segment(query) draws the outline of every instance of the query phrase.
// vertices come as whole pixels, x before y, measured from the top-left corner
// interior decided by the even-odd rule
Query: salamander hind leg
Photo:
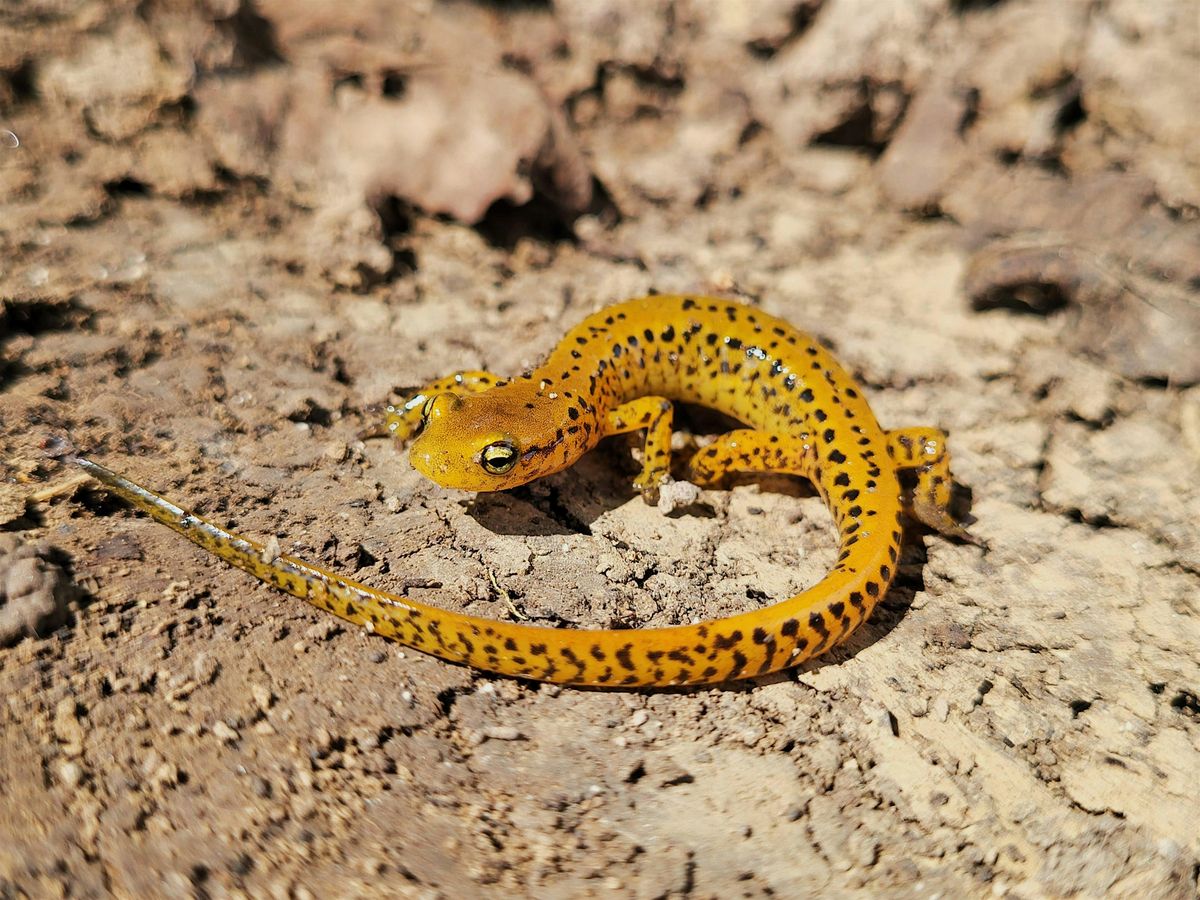
[[[621,405],[608,413],[605,435],[615,435],[645,429],[646,434],[642,472],[635,478],[634,485],[648,504],[657,504],[660,486],[669,478],[670,466],[670,450],[673,419],[673,407],[669,400],[654,395],[636,399]]]
[[[780,472],[808,476],[815,458],[812,447],[805,436],[780,435],[751,429],[740,429],[725,434],[693,455],[689,464],[689,480],[702,487],[720,487],[728,474],[736,472]]]
[[[469,370],[456,372],[427,384],[401,404],[388,406],[385,421],[360,433],[360,438],[392,436],[399,442],[403,443],[416,436],[422,427],[426,406],[431,399],[441,393],[448,392],[460,394],[481,392],[503,383],[504,379],[487,371]]]
[[[916,482],[911,492],[906,491],[903,498],[905,514],[944,535],[982,546],[983,542],[971,534],[953,518],[949,510],[953,480],[950,470],[950,454],[946,445],[947,435],[940,429],[919,427],[893,430],[887,433],[890,453],[897,469],[915,472]]]

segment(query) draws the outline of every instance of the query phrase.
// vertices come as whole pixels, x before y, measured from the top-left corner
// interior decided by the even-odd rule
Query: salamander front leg
[[[388,406],[385,421],[358,434],[360,439],[391,436],[402,444],[415,436],[422,426],[426,404],[437,394],[447,392],[462,394],[481,392],[503,383],[505,379],[485,371],[472,370],[457,372],[429,383],[401,404]]]
[[[740,429],[725,434],[693,455],[689,463],[689,480],[702,487],[721,487],[727,475],[736,472],[780,472],[810,477],[815,459],[812,446],[806,435],[781,435],[750,429]]]
[[[942,534],[984,547],[983,542],[972,535],[952,517],[949,510],[953,480],[950,470],[950,455],[946,445],[947,436],[941,429],[917,427],[888,431],[889,450],[898,469],[916,471],[916,484],[911,493],[903,496],[904,510],[907,515]]]
[[[670,464],[670,449],[673,418],[673,408],[670,401],[661,397],[647,396],[622,404],[608,414],[605,436],[625,433],[645,429],[646,436],[642,471],[633,483],[647,503],[652,505],[657,503],[660,487],[669,478]]]

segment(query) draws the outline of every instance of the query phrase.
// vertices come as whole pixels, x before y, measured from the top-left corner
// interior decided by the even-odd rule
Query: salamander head
[[[566,402],[560,398],[551,399],[523,382],[463,396],[450,393],[438,394],[425,403],[423,430],[410,447],[410,460],[415,469],[444,487],[475,491],[494,491],[512,488],[571,465],[589,446],[581,429],[573,437],[566,434]]]

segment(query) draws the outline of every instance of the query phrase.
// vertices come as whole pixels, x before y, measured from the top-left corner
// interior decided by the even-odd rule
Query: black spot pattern
[[[423,605],[328,574],[286,557],[264,562],[260,547],[132,489],[117,476],[96,475],[137,506],[235,566],[372,631],[445,658],[511,675],[575,684],[623,686],[712,681],[762,673],[798,663],[839,641],[868,616],[890,583],[898,555],[900,530],[891,528],[900,512],[895,466],[929,458],[927,448],[935,441],[940,453],[922,488],[938,503],[950,484],[942,434],[934,429],[910,432],[890,443],[848,375],[810,337],[752,307],[704,298],[659,296],[610,307],[573,327],[541,368],[509,382],[486,373],[461,373],[431,384],[423,394],[486,392],[498,402],[510,395],[526,415],[511,427],[523,452],[519,475],[525,480],[565,468],[607,435],[633,429],[646,431],[645,467],[638,486],[650,498],[669,468],[672,400],[712,406],[752,428],[721,439],[691,462],[713,478],[735,470],[790,472],[811,479],[830,505],[843,532],[836,570],[824,581],[795,597],[722,622],[643,631],[576,631],[488,621]],[[410,432],[420,426],[419,409],[398,411],[391,420]],[[524,440],[542,422],[548,426],[536,440]]]

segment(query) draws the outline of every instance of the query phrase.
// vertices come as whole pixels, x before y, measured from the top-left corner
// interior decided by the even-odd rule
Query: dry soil
[[[516,3],[282,0],[23,0],[0,14],[0,631],[0,896],[787,897],[1196,897],[1200,854],[1200,21],[1194,0],[563,0]],[[574,691],[485,676],[382,642],[252,581],[124,507],[55,458],[70,445],[237,529],[368,582],[476,614],[577,627],[657,625],[751,609],[816,581],[833,560],[835,540],[821,501],[788,479],[743,483],[668,516],[634,498],[630,444],[613,440],[565,473],[507,495],[471,497],[425,483],[390,443],[355,439],[403,389],[462,366],[521,372],[590,310],[652,289],[738,296],[819,335],[862,380],[885,426],[944,426],[986,551],[913,530],[896,588],[851,643],[794,673],[712,689],[653,692]]]

